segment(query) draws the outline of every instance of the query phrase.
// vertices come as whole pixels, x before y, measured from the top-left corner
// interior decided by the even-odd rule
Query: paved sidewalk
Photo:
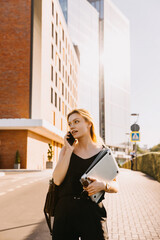
[[[138,172],[125,169],[120,169],[121,171],[118,177],[119,188],[119,192],[116,194],[106,194],[106,198],[103,202],[107,209],[108,217],[108,224],[109,234],[110,240],[160,240],[160,183],[154,180],[145,174]],[[44,219],[25,240],[51,240],[47,226]]]
[[[119,187],[119,192],[116,194],[106,194],[106,199],[104,203],[107,209],[108,217],[108,225],[110,240],[156,240],[160,240],[160,183],[156,181],[147,175],[140,172],[133,171],[125,169],[121,169],[121,172],[118,177]]]

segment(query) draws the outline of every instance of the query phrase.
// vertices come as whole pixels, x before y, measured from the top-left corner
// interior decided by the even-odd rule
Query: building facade
[[[3,23],[2,30],[3,37],[1,40],[3,48],[0,54],[1,61],[0,92],[0,169],[13,168],[15,159],[16,151],[20,150],[21,168],[32,169],[45,169],[47,159],[48,143],[52,144],[54,153],[53,159],[55,163],[58,158],[59,152],[63,144],[63,138],[68,129],[66,118],[68,112],[77,106],[78,96],[77,98],[79,70],[78,50],[77,46],[72,44],[64,17],[58,0],[40,0],[28,1],[22,0],[17,3],[17,1],[3,2],[1,5],[1,13],[0,18]]]
[[[130,119],[130,45],[129,24],[128,20],[110,0],[88,0],[99,12],[99,18],[100,30],[99,34],[100,64],[100,89],[100,129],[101,135],[105,141],[107,145],[108,145],[116,149],[125,148],[126,146],[126,135],[129,131]]]
[[[72,42],[78,46],[80,54],[80,66],[78,88],[78,106],[87,109],[91,113],[95,121],[96,129],[99,134],[99,14],[97,10],[89,3],[85,0],[59,0],[68,26],[68,30],[72,40]]]

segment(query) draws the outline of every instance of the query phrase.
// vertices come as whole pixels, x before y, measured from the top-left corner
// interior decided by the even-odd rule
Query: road
[[[0,240],[12,240],[35,239],[32,233],[37,232],[39,228],[42,230],[41,224],[43,225],[45,230],[46,234],[48,233],[46,224],[44,224],[44,218],[43,209],[45,198],[46,193],[48,189],[48,181],[52,174],[50,170],[49,171],[29,173],[6,173],[6,175],[0,178],[0,208],[1,206],[0,215]],[[50,239],[49,234],[48,235],[48,239]]]
[[[108,218],[107,222],[109,231],[110,240],[160,240],[160,183],[145,174],[125,169],[121,169],[120,173],[117,179],[119,184],[119,192],[115,194],[107,194],[104,203],[107,210]],[[44,218],[43,209],[46,193],[48,189],[48,181],[51,176],[51,172],[42,172],[38,173],[10,174],[0,178],[0,204],[1,208],[0,213],[0,240],[51,240],[51,238]]]

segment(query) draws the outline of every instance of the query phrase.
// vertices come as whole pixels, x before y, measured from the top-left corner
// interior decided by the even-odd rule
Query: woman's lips
[[[72,134],[76,134],[78,131],[74,132],[72,132]]]

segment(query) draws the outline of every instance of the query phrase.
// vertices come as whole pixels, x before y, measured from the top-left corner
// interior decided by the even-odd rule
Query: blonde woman
[[[67,140],[69,136],[69,131],[64,138],[64,145],[60,153],[58,162],[53,173],[53,177],[55,184],[59,186],[59,200],[56,206],[53,228],[53,233],[52,235],[54,240],[78,240],[79,238],[82,240],[104,240],[108,239],[108,234],[106,222],[107,214],[102,202],[96,203],[91,200],[89,196],[90,196],[102,190],[111,193],[115,193],[119,190],[116,181],[113,182],[108,189],[107,184],[96,179],[91,179],[92,183],[86,188],[81,185],[80,178],[90,165],[104,146],[102,139],[95,134],[95,129],[93,120],[89,112],[84,109],[75,109],[68,114],[67,119],[70,131],[76,140],[71,146]],[[81,194],[85,192],[86,194]]]

